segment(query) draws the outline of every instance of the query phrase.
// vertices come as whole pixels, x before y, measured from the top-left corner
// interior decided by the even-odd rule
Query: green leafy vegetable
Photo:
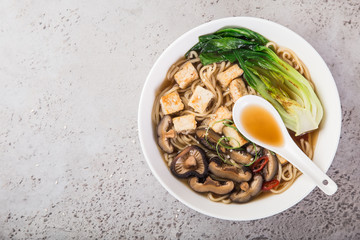
[[[258,92],[261,96],[267,100],[276,108],[288,129],[293,131],[299,135],[317,128],[323,116],[323,109],[320,101],[308,81],[297,71],[291,66],[280,58],[269,48],[265,46],[269,41],[261,35],[248,29],[242,28],[225,28],[214,33],[198,37],[200,41],[185,54],[188,55],[190,51],[197,51],[203,65],[207,65],[215,62],[228,61],[233,62],[238,61],[239,65],[244,71],[244,77],[249,85]]]
[[[269,42],[266,38],[259,34],[251,30],[244,28],[223,28],[225,29],[221,29],[214,33],[205,35],[199,37],[199,42],[195,45],[186,53],[186,58],[190,52],[191,51],[204,52],[208,52],[205,50],[203,50],[210,40],[229,38],[229,42],[231,37],[232,38],[233,38],[245,40],[244,43],[246,42],[246,45],[257,45],[255,44],[265,45]],[[223,52],[226,50],[224,49],[219,50]],[[222,39],[220,42],[223,41]]]
[[[254,42],[261,45],[265,45],[270,41],[268,40],[260,34],[249,29],[243,28],[224,28],[215,32],[215,35],[225,37],[234,37],[246,39]]]
[[[258,92],[276,108],[287,127],[299,135],[312,130],[317,129],[323,115],[323,109],[319,100],[308,81],[290,65],[281,59],[270,49],[264,46],[258,46],[251,51],[238,49],[233,52],[238,60],[240,65],[243,69],[245,78],[250,86]]]

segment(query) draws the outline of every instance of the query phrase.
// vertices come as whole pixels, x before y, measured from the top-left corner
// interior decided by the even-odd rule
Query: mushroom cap
[[[234,184],[232,181],[228,181],[222,182],[214,180],[213,180],[209,175],[203,183],[202,183],[199,178],[195,177],[189,179],[189,184],[190,186],[194,191],[203,193],[206,192],[210,192],[221,195],[227,194],[231,192],[234,188]]]
[[[264,150],[264,155],[268,156],[269,161],[268,162],[265,166],[262,171],[263,175],[265,181],[269,181],[273,179],[277,173],[278,171],[278,161],[276,155],[273,155],[269,150],[265,149]]]
[[[177,155],[173,160],[170,167],[172,173],[176,176],[180,178],[186,178],[191,176],[195,176],[201,178],[207,174],[208,170],[208,164],[204,150],[197,146],[189,146]]]
[[[241,169],[237,167],[222,163],[219,163],[219,161],[211,161],[209,164],[209,171],[213,173],[215,176],[226,179],[232,180],[232,181],[240,183],[240,182],[249,181],[252,177],[252,173],[248,171],[246,171],[246,168],[241,168]]]
[[[240,203],[244,203],[247,202],[259,194],[261,191],[262,186],[263,182],[263,178],[260,174],[256,174],[250,184],[250,187],[248,187],[244,184],[241,184],[240,186],[240,190],[237,192],[235,192],[230,195],[230,199],[234,202]],[[245,191],[242,189],[246,189]]]
[[[236,151],[234,150],[230,152],[230,158],[236,162],[245,165],[251,163],[252,159],[253,161],[253,157],[250,153],[243,151]]]
[[[202,145],[208,149],[214,151],[216,151],[216,147],[217,143],[221,137],[221,136],[211,129],[209,128],[208,130],[203,128],[199,128],[201,129],[197,129],[195,133],[197,138]],[[226,149],[220,145],[218,145],[218,150],[223,153],[227,152],[226,151]]]
[[[174,149],[171,143],[170,144],[169,138],[173,138],[176,136],[176,132],[172,129],[169,130],[172,120],[170,116],[169,115],[165,115],[160,122],[157,129],[158,141],[160,148],[164,151],[168,153],[172,153],[174,150]]]

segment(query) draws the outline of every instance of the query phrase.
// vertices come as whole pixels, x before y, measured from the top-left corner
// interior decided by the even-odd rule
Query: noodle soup
[[[219,56],[212,53],[205,56],[195,45],[186,55],[171,66],[161,87],[156,96],[152,112],[152,121],[155,127],[158,143],[166,164],[173,175],[190,186],[194,191],[205,195],[212,201],[226,203],[246,203],[260,195],[275,194],[280,193],[288,189],[301,174],[294,166],[281,157],[245,139],[236,128],[233,122],[232,109],[236,100],[245,95],[255,95],[268,97],[255,88],[247,68],[246,62],[236,61],[227,53]],[[246,29],[249,36],[260,42],[264,41],[264,47],[272,51],[286,64],[290,66],[305,79],[308,85],[314,88],[309,72],[306,67],[291,49],[277,46],[274,42],[264,40],[256,33]],[[296,134],[289,130],[299,146],[308,156],[312,159],[314,146],[313,135],[317,131],[313,129],[301,134]],[[279,87],[286,96],[292,96],[289,87]],[[244,50],[249,51],[253,48],[251,41],[244,37],[251,47]],[[215,59],[211,64],[205,64],[211,58]],[[291,101],[298,100],[296,95]]]

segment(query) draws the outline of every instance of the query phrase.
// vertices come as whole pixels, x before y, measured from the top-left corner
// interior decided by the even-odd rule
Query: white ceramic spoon
[[[337,184],[332,180],[314,164],[314,162],[308,158],[306,154],[298,147],[289,134],[277,110],[266,100],[258,96],[248,95],[249,96],[244,96],[237,100],[233,108],[233,119],[236,126],[243,135],[251,141],[282,156],[291,163],[304,174],[311,178],[314,183],[325,193],[328,195],[333,195],[337,190]],[[263,108],[272,115],[280,129],[283,139],[283,143],[277,146],[267,144],[251,135],[244,127],[241,121],[241,117],[245,109],[250,106],[258,106]]]

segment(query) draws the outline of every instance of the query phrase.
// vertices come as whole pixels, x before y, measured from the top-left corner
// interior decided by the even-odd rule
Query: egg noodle
[[[222,88],[216,79],[217,74],[221,73],[227,69],[232,65],[229,61],[211,64],[212,65],[203,66],[196,52],[192,51],[187,58],[182,58],[172,65],[168,71],[166,77],[165,82],[159,91],[156,97],[152,112],[152,121],[155,127],[155,129],[164,115],[161,110],[160,99],[163,96],[176,91],[179,93],[181,99],[184,104],[184,109],[175,115],[180,116],[189,114],[193,114],[200,125],[198,128],[208,128],[209,124],[210,118],[215,116],[215,113],[219,107],[224,106],[231,112],[234,104],[230,95],[229,88]],[[169,167],[173,159],[180,151],[191,145],[196,145],[203,148],[208,158],[217,156],[217,154],[201,146],[193,134],[177,134],[177,136],[169,140],[175,149],[173,153],[169,154],[161,150],[165,161]],[[314,88],[308,69],[292,50],[279,46],[273,42],[269,42],[266,46],[272,48],[278,56],[288,63],[308,80],[313,88]],[[279,166],[277,175],[275,177],[280,183],[277,187],[270,190],[273,193],[281,193],[288,189],[301,174],[293,165],[287,162],[282,164],[278,161]],[[194,92],[197,86],[204,87],[213,93],[214,97],[213,101],[204,113],[196,113],[188,104],[190,98]],[[181,89],[174,79],[174,76],[186,62],[191,62],[197,70],[199,75],[200,79],[193,81],[191,85],[183,89]],[[303,152],[312,160],[313,154],[312,134],[309,133],[299,138],[299,144]],[[212,193],[206,193],[209,200],[217,202],[231,203],[230,194],[219,196]],[[258,95],[256,91],[248,85],[247,92],[252,95]],[[238,166],[237,163],[230,159],[234,166]]]

